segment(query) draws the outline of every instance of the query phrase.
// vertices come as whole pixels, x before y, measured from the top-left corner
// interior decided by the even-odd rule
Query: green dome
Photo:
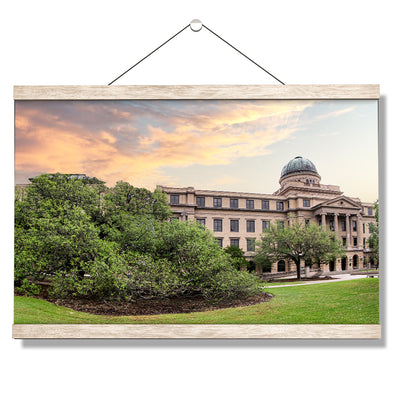
[[[298,156],[288,162],[283,168],[281,174],[281,178],[282,178],[287,175],[294,173],[307,172],[311,172],[317,174],[319,174],[318,173],[314,164],[309,160],[300,156]]]

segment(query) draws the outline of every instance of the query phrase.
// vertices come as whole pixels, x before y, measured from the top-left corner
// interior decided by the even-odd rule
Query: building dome
[[[283,168],[281,174],[281,179],[290,174],[297,173],[314,173],[318,175],[318,174],[317,170],[315,166],[311,161],[306,158],[303,158],[302,156],[298,156],[288,162]]]

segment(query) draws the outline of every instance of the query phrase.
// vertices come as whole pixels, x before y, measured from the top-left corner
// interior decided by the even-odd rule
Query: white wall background
[[[262,0],[142,1],[42,1],[15,0],[3,3],[0,17],[1,59],[0,63],[2,192],[1,289],[1,347],[0,358],[2,366],[0,393],[14,399],[124,398],[177,399],[224,398],[376,399],[390,389],[395,390],[386,398],[394,398],[397,391],[399,346],[399,302],[398,297],[399,269],[396,245],[398,241],[397,219],[394,215],[398,212],[398,158],[399,70],[398,52],[399,23],[394,1],[348,1],[323,2],[315,0],[267,2]],[[362,341],[205,341],[23,341],[11,339],[12,312],[13,146],[13,85],[73,85],[106,84],[190,22],[193,18],[197,18],[287,84],[380,83],[382,96],[381,159],[381,214],[385,226],[384,293],[382,299],[384,339],[378,342]],[[117,84],[260,84],[273,82],[267,75],[206,31],[195,33],[188,30],[132,71]],[[367,164],[355,167],[369,170]]]

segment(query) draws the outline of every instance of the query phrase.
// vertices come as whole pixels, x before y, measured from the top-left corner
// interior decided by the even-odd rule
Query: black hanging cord
[[[284,83],[268,71],[247,56],[217,34],[209,28],[202,23],[200,29],[196,30],[196,32],[200,30],[202,26],[207,29],[211,33],[238,52],[240,54],[253,63],[276,80],[283,85],[286,85]],[[167,43],[177,36],[186,29],[192,25],[190,23],[186,26],[159,46],[146,56],[139,61],[124,72],[108,84],[108,86],[111,85],[120,78],[147,58]]]
[[[257,66],[272,77],[283,85],[286,85],[283,82],[269,72],[254,61],[247,56],[221,37],[206,26],[203,23],[202,27],[206,28],[206,29],[217,37],[221,40],[227,44],[239,53]]]
[[[131,67],[116,78],[108,84],[108,86],[111,85],[120,78],[147,58],[163,46],[174,38],[190,26],[190,24],[189,24],[186,26],[170,38],[159,46],[154,50]]]

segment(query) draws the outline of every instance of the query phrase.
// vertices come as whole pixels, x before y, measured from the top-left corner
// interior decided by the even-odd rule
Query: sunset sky
[[[44,173],[83,173],[104,180],[109,187],[121,179],[137,186],[154,189],[157,184],[172,186],[193,186],[197,189],[214,189],[258,193],[271,193],[279,188],[278,182],[282,168],[288,161],[298,155],[308,158],[315,164],[324,184],[339,185],[346,195],[373,202],[378,198],[378,123],[377,100],[333,100],[311,101],[279,100],[170,100],[134,101],[16,101],[15,106],[15,183],[28,183],[28,178]]]

